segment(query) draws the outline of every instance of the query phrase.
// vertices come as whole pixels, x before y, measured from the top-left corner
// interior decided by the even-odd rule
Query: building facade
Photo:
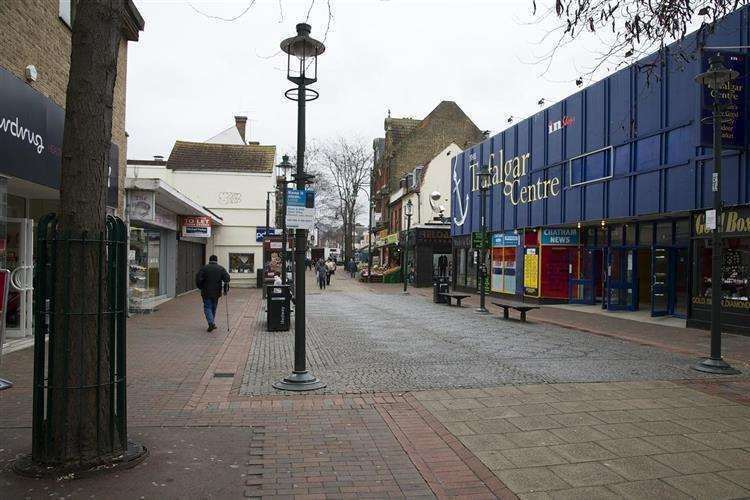
[[[711,100],[693,78],[706,68],[707,57],[716,52],[705,47],[746,47],[750,38],[750,8],[745,7],[720,21],[714,30],[703,30],[582,90],[456,156],[452,169],[452,226],[455,286],[474,289],[478,287],[481,191],[475,172],[488,164],[493,175],[488,186],[486,212],[491,239],[488,254],[488,290],[529,300],[596,304],[608,310],[646,310],[653,316],[668,315],[687,318],[687,326],[708,327],[710,314],[711,248],[704,215],[712,203],[712,169],[711,128],[700,120],[710,112]],[[723,127],[724,142],[722,196],[725,204],[722,290],[724,294],[722,319],[725,331],[748,333],[750,306],[750,220],[750,188],[747,126],[747,49],[721,50],[726,64],[741,73],[724,92],[733,120]]]
[[[4,244],[0,253],[0,267],[10,270],[12,274],[8,308],[6,319],[8,338],[31,336],[32,324],[33,233],[35,221],[48,212],[55,212],[58,206],[61,165],[61,156],[66,94],[70,67],[71,28],[75,13],[70,0],[5,1],[0,4],[0,97],[0,238]],[[125,128],[125,115],[128,43],[138,40],[139,34],[144,28],[144,21],[131,0],[124,1],[122,24],[123,35],[119,50],[117,78],[115,83],[111,149],[108,165],[109,170],[108,211],[123,216],[124,204],[124,184],[127,148]]]
[[[275,146],[268,146],[253,142],[235,144],[177,141],[167,160],[128,160],[128,176],[132,178],[155,178],[163,180],[218,217],[223,222],[212,229],[212,235],[206,248],[206,257],[216,253],[220,264],[227,268],[235,286],[256,286],[256,271],[263,268],[263,240],[266,217],[266,192],[275,190]],[[269,220],[274,220],[274,213],[270,212]],[[236,120],[237,126],[247,120]],[[219,135],[226,137],[228,133],[224,131]]]
[[[373,204],[373,231],[375,239],[373,254],[373,266],[385,271],[401,266],[403,244],[399,244],[399,234],[405,229],[403,203],[405,194],[414,190],[413,182],[415,170],[426,165],[440,153],[453,144],[462,149],[483,139],[484,135],[456,103],[451,101],[443,101],[423,119],[405,118],[391,118],[390,113],[384,122],[385,137],[373,140],[374,160],[371,189]],[[422,210],[421,203],[415,210]]]

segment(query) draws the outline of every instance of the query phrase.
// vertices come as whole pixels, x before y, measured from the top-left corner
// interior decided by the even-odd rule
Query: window
[[[724,243],[725,247],[722,253],[722,297],[725,307],[729,304],[740,304],[733,307],[744,307],[750,300],[750,239],[744,238],[725,238]],[[696,278],[693,284],[694,289],[693,302],[710,304],[712,281],[711,273],[712,255],[711,239],[695,239]]]
[[[129,273],[130,295],[132,302],[136,303],[141,300],[155,297],[160,295],[160,269],[161,233],[157,230],[144,229],[133,227],[130,232]]]
[[[254,262],[254,254],[244,253],[229,253],[229,272],[234,273],[254,273],[255,269]]]
[[[606,179],[612,177],[612,146],[578,156],[568,160],[569,184],[570,187]]]
[[[73,17],[74,11],[74,0],[59,0],[59,17],[68,27],[72,28]]]

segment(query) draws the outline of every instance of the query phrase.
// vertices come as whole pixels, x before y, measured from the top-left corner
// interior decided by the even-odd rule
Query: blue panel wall
[[[670,45],[660,56],[652,55],[537,113],[456,156],[455,165],[458,187],[452,177],[452,234],[459,235],[480,230],[479,191],[471,192],[470,156],[475,153],[477,161],[487,163],[491,151],[502,182],[492,188],[488,205],[488,222],[492,231],[638,217],[645,215],[684,213],[704,208],[711,203],[710,181],[713,168],[710,149],[699,147],[700,89],[693,79],[700,70],[697,54],[693,53],[696,46],[747,46],[750,38],[750,9],[749,5],[722,20],[714,33],[693,33],[678,44]],[[723,197],[726,204],[749,203],[748,148],[740,151],[726,151],[723,163]],[[504,196],[504,181],[513,184],[512,196]],[[459,224],[461,209],[468,210],[463,224]],[[749,85],[747,73],[742,83]]]

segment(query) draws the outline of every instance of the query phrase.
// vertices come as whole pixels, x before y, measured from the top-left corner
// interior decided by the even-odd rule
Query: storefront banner
[[[178,227],[177,219],[177,215],[175,213],[156,205],[153,223],[158,226],[171,230],[176,231]]]
[[[575,228],[543,228],[541,235],[541,245],[579,245],[579,231]]]
[[[287,189],[286,223],[287,229],[302,229],[311,230],[314,228],[315,216],[315,191],[307,190]]]
[[[539,255],[536,248],[525,248],[524,253],[524,268],[523,272],[524,276],[524,294],[530,296],[538,296]]]
[[[519,245],[520,239],[519,235],[511,232],[512,233],[496,233],[492,235],[492,247],[514,247]]]
[[[182,235],[186,236],[204,238],[209,238],[211,235],[211,219],[207,216],[182,216],[181,221],[182,231]]]
[[[399,238],[399,233],[392,233],[394,234],[387,235],[385,239],[385,244],[387,245],[398,244]]]
[[[740,208],[734,209],[725,207],[721,214],[721,230],[724,235],[735,235],[745,233],[750,233],[750,208]],[[706,215],[711,210],[699,213],[694,216],[695,235],[699,237],[708,237],[713,231],[709,228],[710,224],[707,224]],[[716,226],[715,215],[714,211],[714,226]]]
[[[739,72],[739,76],[724,86],[716,96],[725,107],[724,111],[726,122],[721,124],[722,147],[733,149],[744,149],[748,146],[745,141],[745,125],[747,108],[746,97],[746,82],[747,76],[746,55],[733,52],[721,52],[726,68]],[[701,120],[700,135],[700,145],[709,148],[713,147],[713,126],[710,122],[712,117],[712,109],[714,100],[713,91],[707,87],[703,87],[701,95],[701,118],[710,120]],[[709,67],[709,59],[715,55],[715,51],[704,51],[701,55],[701,66],[704,73]]]
[[[145,221],[153,221],[155,218],[156,203],[155,205],[155,191],[135,190],[127,190],[127,208],[130,219]]]

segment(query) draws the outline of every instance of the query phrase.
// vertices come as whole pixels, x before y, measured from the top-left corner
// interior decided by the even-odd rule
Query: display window
[[[229,253],[229,272],[234,273],[253,273],[255,268],[254,263],[254,254],[250,253]]]
[[[131,294],[131,299],[135,300],[152,298],[160,295],[160,275],[159,270],[160,260],[161,234],[159,230],[144,229],[133,227],[130,232],[129,271],[129,278]]]
[[[492,291],[511,294],[514,294],[516,290],[516,247],[492,248],[492,269],[491,286]]]
[[[578,262],[576,258],[577,254],[577,248],[564,246],[544,246],[541,253],[541,284],[542,296],[546,298],[565,299],[569,299],[569,274],[577,275]]]
[[[750,266],[750,238],[725,238],[722,256],[722,271],[721,282],[723,306],[731,308],[744,309],[750,308],[750,282],[749,278]],[[713,282],[711,274],[712,248],[710,239],[696,239],[695,243],[696,277],[694,284],[693,303],[710,304]]]

